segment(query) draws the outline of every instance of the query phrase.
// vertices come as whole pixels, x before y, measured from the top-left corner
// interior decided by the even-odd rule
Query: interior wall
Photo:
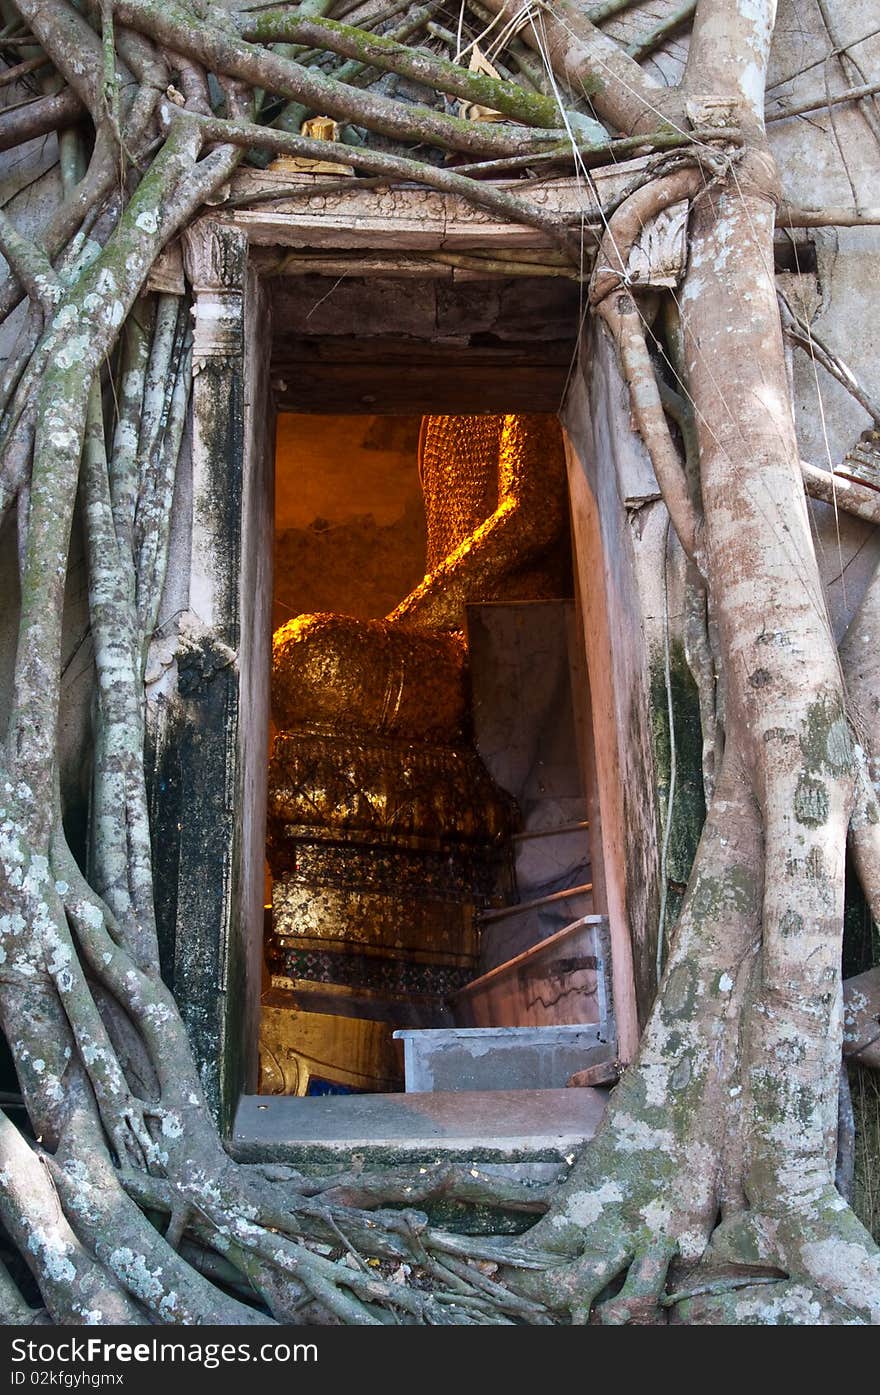
[[[325,416],[284,413],[278,416],[275,501],[275,579],[272,620],[273,630],[298,614],[328,611],[368,618],[386,615],[424,576],[426,548],[425,518],[418,472],[419,415],[397,416],[345,415]]]

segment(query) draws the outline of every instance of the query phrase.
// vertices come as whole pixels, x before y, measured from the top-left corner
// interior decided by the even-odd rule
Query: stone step
[[[543,1027],[463,1028],[395,1031],[394,1037],[404,1043],[404,1071],[406,1092],[517,1090],[564,1088],[573,1073],[613,1058],[616,1047],[603,1040],[596,1022]]]
[[[399,1160],[430,1163],[446,1158],[501,1163],[532,1159],[570,1161],[572,1152],[596,1133],[606,1108],[607,1091],[585,1087],[581,1089],[472,1091],[309,1097],[243,1095],[240,1101],[229,1144],[232,1155],[242,1162],[285,1162],[298,1167],[324,1164],[349,1170],[356,1154],[358,1163],[388,1166]]]

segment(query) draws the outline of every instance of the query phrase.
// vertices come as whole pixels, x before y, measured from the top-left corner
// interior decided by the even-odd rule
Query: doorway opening
[[[575,695],[586,689],[581,631],[575,606],[562,432],[550,413],[444,415],[281,413],[276,448],[273,722],[269,768],[266,951],[260,1050],[261,1092],[306,1095],[461,1089],[532,1089],[565,1085],[569,1074],[614,1052],[607,986],[607,924],[594,898],[589,823],[591,718]]]

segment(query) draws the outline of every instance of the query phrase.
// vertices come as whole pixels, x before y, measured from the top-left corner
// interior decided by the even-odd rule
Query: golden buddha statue
[[[478,948],[475,913],[509,893],[508,841],[516,820],[515,804],[491,779],[470,741],[464,622],[467,602],[551,599],[568,591],[564,460],[558,422],[548,415],[424,417],[418,460],[427,522],[427,570],[424,579],[385,619],[365,620],[338,614],[300,615],[274,633],[272,699],[278,734],[270,764],[268,847],[273,879],[273,918],[266,950],[273,984],[264,1001],[261,1059],[264,1091],[306,1093],[312,1076],[345,1088],[396,1088],[400,1071],[391,1033],[395,1027],[445,1025],[445,999],[473,975]]]

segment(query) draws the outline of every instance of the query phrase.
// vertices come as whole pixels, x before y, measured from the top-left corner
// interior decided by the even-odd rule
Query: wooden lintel
[[[438,414],[505,413],[515,401],[520,412],[558,412],[567,377],[567,365],[515,366],[491,365],[462,372],[461,366],[425,363],[393,366],[386,363],[334,364],[331,373],[301,361],[296,364],[272,366],[275,399],[278,411],[310,414],[365,413],[380,415],[406,415],[415,411]]]
[[[374,187],[373,181],[333,181],[324,176],[302,175],[295,179],[283,172],[240,170],[231,182],[231,197],[238,206],[226,213],[218,208],[216,216],[233,221],[247,236],[252,245],[315,249],[344,248],[376,251],[464,251],[501,247],[546,249],[552,245],[546,235],[533,227],[505,222],[458,197],[423,188]],[[499,186],[561,215],[598,223],[602,220],[590,186],[567,176],[535,183],[501,182]],[[594,171],[591,182],[603,205],[614,203],[644,163],[642,159]],[[253,206],[242,206],[250,198]]]

